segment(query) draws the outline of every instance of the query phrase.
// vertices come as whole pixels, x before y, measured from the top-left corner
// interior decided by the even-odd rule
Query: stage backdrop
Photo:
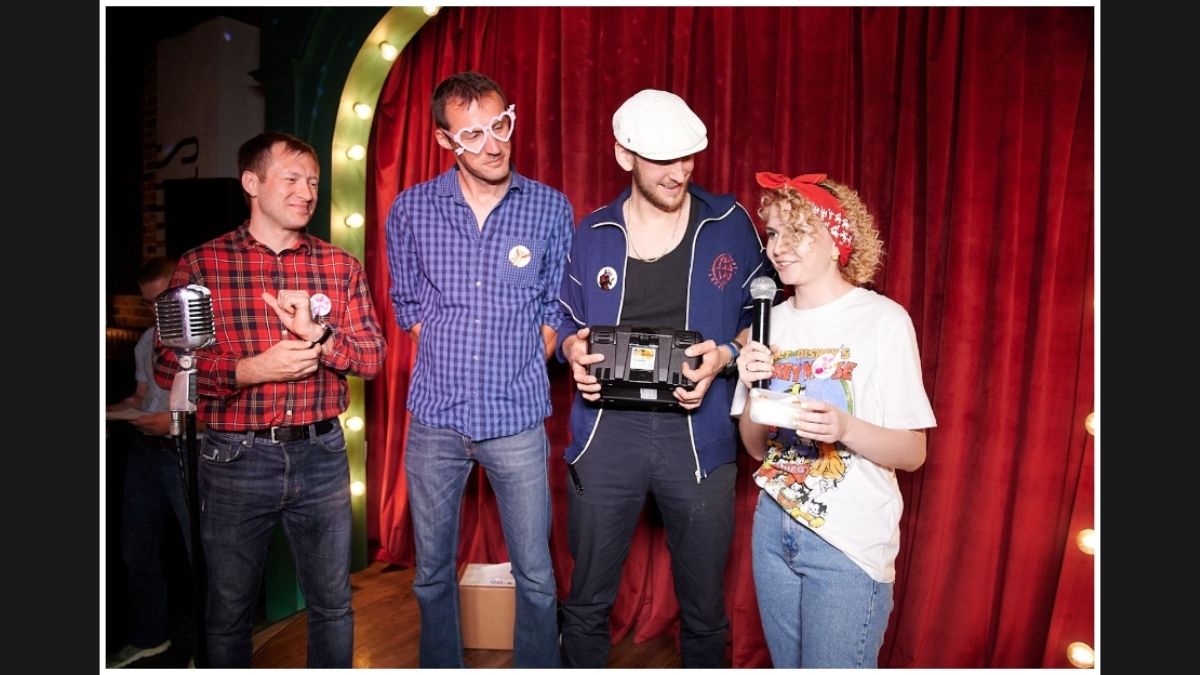
[[[518,171],[566,192],[579,218],[610,200],[629,180],[613,161],[612,113],[625,98],[644,88],[668,89],[684,97],[709,127],[709,148],[697,156],[694,182],[716,192],[733,192],[753,214],[757,201],[753,172],[823,173],[857,188],[877,218],[887,251],[875,288],[908,308],[917,330],[926,385],[940,424],[929,434],[928,459],[921,471],[899,474],[905,502],[894,611],[879,665],[891,667],[1065,667],[1058,639],[1091,639],[1091,589],[1060,592],[1072,521],[1091,525],[1092,439],[1081,424],[1093,407],[1093,17],[1091,8],[527,8],[445,8],[421,30],[395,63],[376,107],[368,177],[367,260],[377,309],[388,328],[388,371],[369,388],[371,528],[382,545],[378,558],[409,566],[414,559],[403,469],[407,421],[405,402],[414,349],[395,324],[389,297],[383,222],[395,194],[448,168],[453,158],[434,144],[428,103],[435,84],[450,73],[473,68],[494,77],[516,105],[515,160]],[[612,620],[614,642],[632,631],[637,641],[679,630],[662,527],[649,509],[637,532]],[[737,528],[726,579],[732,664],[739,667],[769,667],[752,586],[749,549],[754,465],[743,452],[738,469]],[[560,593],[566,592],[572,566],[566,543],[564,448],[572,389],[564,367],[553,367],[554,415],[548,419],[555,511],[552,545]],[[459,562],[507,560],[492,493],[477,473],[464,504]],[[1083,617],[1086,635],[1068,636],[1060,618]]]

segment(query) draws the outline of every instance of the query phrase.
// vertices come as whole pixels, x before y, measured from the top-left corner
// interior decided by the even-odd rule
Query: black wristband
[[[310,348],[315,346],[322,345],[331,337],[334,331],[331,326],[327,325],[326,324],[324,332],[320,338],[316,340],[310,342]]]

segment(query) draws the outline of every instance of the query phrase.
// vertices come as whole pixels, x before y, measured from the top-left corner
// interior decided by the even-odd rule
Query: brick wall
[[[112,301],[112,326],[134,329],[142,329],[154,325],[155,319],[153,308],[146,304],[139,295],[115,295]]]
[[[157,114],[157,51],[153,47],[144,64],[143,116],[142,163],[142,262],[166,254],[163,198],[161,183],[154,168],[161,148],[158,143]]]
[[[142,230],[141,263],[154,257],[166,255],[163,199],[161,185],[154,167],[159,151],[157,136],[157,107],[156,50],[151,46],[144,67],[142,150],[142,201],[141,220]],[[155,319],[153,309],[144,303],[139,294],[112,295],[108,315],[110,319],[106,338],[109,358],[131,358],[133,344],[144,328],[154,325]]]

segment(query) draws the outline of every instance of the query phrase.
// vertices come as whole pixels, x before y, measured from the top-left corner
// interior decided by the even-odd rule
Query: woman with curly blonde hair
[[[759,173],[755,179],[764,190],[757,215],[765,221],[768,257],[793,296],[770,310],[770,347],[751,340],[736,358],[740,382],[732,408],[747,452],[763,463],[754,477],[761,490],[755,512],[752,539],[753,572],[765,636],[774,667],[831,668],[875,667],[891,610],[902,500],[894,471],[919,469],[925,459],[925,430],[937,424],[923,385],[915,331],[904,307],[864,286],[872,280],[882,259],[882,244],[870,213],[854,190],[816,173],[790,178],[779,174]],[[761,410],[779,403],[761,395],[761,390],[801,393],[766,423]]]

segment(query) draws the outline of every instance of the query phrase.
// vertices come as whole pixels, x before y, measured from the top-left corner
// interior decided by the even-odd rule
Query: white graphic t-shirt
[[[911,320],[901,305],[868,289],[857,288],[819,308],[798,310],[788,300],[772,308],[769,341],[780,346],[769,388],[775,391],[801,391],[805,397],[825,400],[872,424],[891,429],[926,429],[937,424],[923,385],[918,350]],[[889,583],[895,579],[894,561],[899,547],[899,522],[903,504],[894,471],[862,457],[842,446],[797,438],[792,429],[772,428],[767,437],[767,455],[755,475],[756,483],[796,520],[807,526],[845,554],[878,582]],[[739,384],[730,413],[739,417],[745,405],[748,390]]]

